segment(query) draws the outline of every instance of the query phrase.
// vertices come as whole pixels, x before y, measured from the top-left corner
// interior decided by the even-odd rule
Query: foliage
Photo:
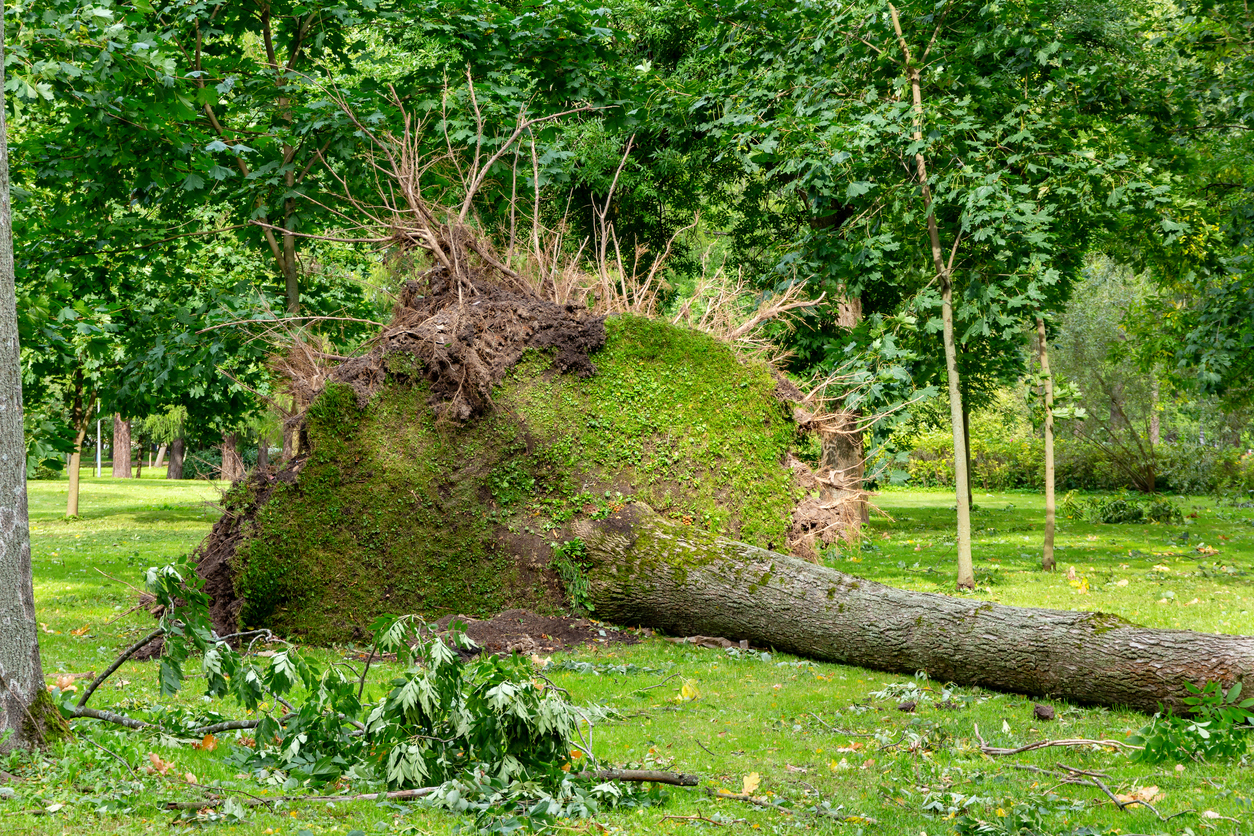
[[[1145,747],[1133,759],[1148,762],[1230,759],[1242,756],[1248,749],[1250,726],[1254,719],[1254,698],[1241,699],[1242,685],[1239,681],[1225,692],[1217,682],[1209,682],[1201,687],[1186,682],[1190,696],[1183,700],[1192,708],[1188,716],[1178,716],[1171,712],[1155,714],[1153,719],[1130,739],[1131,743]]]
[[[1160,523],[1183,523],[1183,515],[1177,506],[1165,498],[1140,499],[1126,493],[1113,497],[1093,497],[1079,500],[1071,491],[1064,498],[1059,507],[1061,514],[1070,519],[1081,519],[1095,524]]]
[[[560,577],[573,607],[578,610],[590,613],[596,611],[589,598],[589,585],[586,573],[587,569],[586,561],[587,557],[586,546],[581,539],[576,538],[554,546],[553,550],[554,556],[550,564]]]
[[[661,802],[659,791],[626,789],[595,777],[596,760],[576,739],[585,716],[522,657],[480,656],[467,664],[458,653],[474,646],[455,626],[448,640],[413,616],[383,616],[372,625],[374,640],[371,655],[393,654],[401,667],[384,697],[362,701],[364,679],[342,665],[323,666],[291,645],[257,654],[252,648],[265,632],[240,635],[242,651],[212,632],[208,622],[207,599],[190,564],[175,564],[147,570],[146,585],[164,609],[165,651],[160,663],[161,690],[172,695],[183,686],[191,654],[199,653],[206,697],[231,696],[242,708],[265,713],[260,721],[242,724],[252,735],[231,753],[233,762],[252,771],[274,771],[296,781],[326,784],[347,776],[377,776],[392,788],[439,787],[432,801],[454,812],[474,811],[478,828],[485,832],[551,824],[559,818],[588,817],[621,803],[644,805]]]

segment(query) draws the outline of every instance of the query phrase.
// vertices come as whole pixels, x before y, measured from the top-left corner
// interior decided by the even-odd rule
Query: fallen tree
[[[923,671],[935,680],[1108,706],[1126,706],[1149,712],[1161,707],[1184,709],[1185,683],[1254,684],[1254,638],[1139,627],[1111,614],[1011,607],[966,598],[899,590],[771,551],[717,537],[660,517],[647,506],[636,502],[604,520],[580,522],[575,529],[586,545],[589,597],[600,617],[612,623],[647,626],[678,635],[715,635],[767,645],[809,658],[907,674]]]

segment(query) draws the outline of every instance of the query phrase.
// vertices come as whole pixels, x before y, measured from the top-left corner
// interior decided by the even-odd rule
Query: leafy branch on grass
[[[474,809],[482,821],[542,826],[559,817],[592,815],[600,806],[649,805],[662,801],[660,789],[624,789],[617,784],[696,786],[698,777],[679,773],[602,767],[582,738],[582,726],[593,721],[569,700],[569,694],[536,672],[527,659],[487,656],[463,663],[455,647],[471,645],[455,624],[448,640],[414,616],[382,616],[373,625],[372,657],[393,656],[406,670],[391,680],[389,693],[373,702],[363,699],[365,673],[334,663],[323,668],[285,641],[281,650],[272,649],[277,640],[268,630],[217,636],[209,620],[208,600],[190,562],[147,570],[146,586],[162,609],[159,626],[129,647],[72,702],[72,693],[53,688],[54,699],[66,718],[99,720],[137,730],[198,737],[239,730],[256,730],[234,748],[233,761],[248,768],[276,770],[316,785],[336,781],[346,774],[374,774],[388,785],[390,791],[354,796],[292,796],[281,800],[336,801],[427,798],[452,810]],[[188,661],[197,655],[207,697],[229,697],[249,711],[264,711],[261,717],[199,724],[166,715],[142,719],[86,706],[91,696],[127,659],[158,638],[165,641],[159,670],[162,693],[173,694],[184,685]],[[228,804],[218,799],[167,804],[176,810],[207,810]],[[231,815],[265,800],[232,801]],[[272,647],[256,653],[253,648],[263,638]]]

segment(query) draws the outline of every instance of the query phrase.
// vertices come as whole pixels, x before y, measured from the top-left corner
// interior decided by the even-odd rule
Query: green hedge
[[[1162,444],[1157,449],[1157,486],[1160,491],[1184,494],[1195,494],[1254,491],[1254,455],[1232,448],[1219,449],[1193,444]],[[974,488],[997,491],[1013,489],[1044,489],[1043,447],[1040,438],[990,441],[972,438],[972,483]],[[1059,438],[1055,446],[1056,487],[1061,490],[1114,491],[1134,489],[1132,483],[1093,445],[1077,439]],[[937,433],[923,437],[911,453],[906,467],[910,484],[923,487],[953,487],[954,479],[952,440],[949,435]]]

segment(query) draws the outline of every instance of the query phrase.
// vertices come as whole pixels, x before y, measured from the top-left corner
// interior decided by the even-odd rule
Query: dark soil
[[[642,640],[636,633],[617,630],[582,618],[543,616],[524,610],[515,609],[503,612],[489,620],[478,620],[462,616],[446,616],[435,623],[441,632],[447,631],[454,621],[465,622],[465,634],[484,652],[501,655],[517,652],[528,654],[568,650],[583,646],[635,644]]]
[[[363,408],[387,376],[407,366],[430,385],[432,407],[438,415],[462,423],[491,409],[491,391],[529,348],[555,351],[554,364],[559,371],[589,378],[596,370],[589,356],[604,346],[606,336],[604,318],[572,305],[559,305],[519,289],[509,289],[469,270],[455,280],[444,268],[434,268],[404,286],[390,323],[375,340],[376,347],[365,356],[346,361],[329,375],[331,379],[351,385]],[[413,362],[396,362],[398,356]]]

